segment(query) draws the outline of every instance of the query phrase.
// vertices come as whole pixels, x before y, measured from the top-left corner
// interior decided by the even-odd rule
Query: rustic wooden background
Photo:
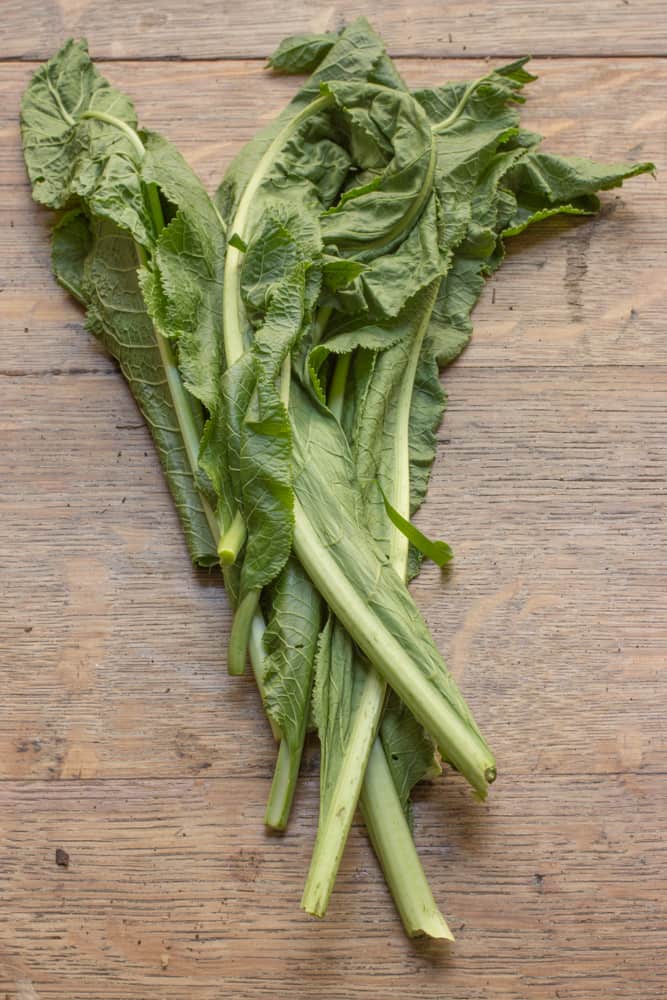
[[[663,1000],[667,993],[665,748],[667,616],[665,497],[667,380],[667,15],[663,0],[602,0],[340,3],[263,0],[148,3],[138,0],[3,3],[0,75],[1,558],[0,833],[0,997],[13,1000],[181,1000],[402,997],[429,1000]],[[416,838],[435,892],[458,937],[455,946],[406,941],[360,823],[354,826],[328,917],[316,924],[298,906],[314,829],[317,799],[317,751],[309,748],[290,830],[283,838],[265,836],[261,820],[275,753],[251,683],[226,677],[223,650],[231,619],[218,581],[192,570],[148,437],[119,374],[83,330],[81,314],[50,278],[47,214],[31,204],[19,147],[18,99],[33,70],[70,34],[86,34],[101,70],[135,99],[143,122],[174,140],[211,188],[241,144],[284,105],[297,83],[267,76],[262,60],[286,32],[335,28],[358,13],[370,15],[413,85],[479,75],[484,60],[533,53],[540,80],[532,86],[524,120],[555,150],[607,158],[654,159],[660,171],[605,197],[602,217],[592,222],[553,222],[517,239],[477,310],[475,342],[444,379],[451,401],[422,525],[454,542],[457,566],[445,583],[426,568],[415,594],[498,754],[500,778],[483,808],[453,775],[417,794]],[[69,852],[69,869],[55,865],[56,848]]]

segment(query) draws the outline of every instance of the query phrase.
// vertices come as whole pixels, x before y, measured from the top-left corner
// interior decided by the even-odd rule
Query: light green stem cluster
[[[357,804],[360,799],[367,827],[408,934],[412,936],[423,933],[452,940],[452,935],[436,905],[419,859],[385,756],[378,733],[387,690],[387,684],[372,667],[368,672],[346,748],[344,760],[326,811],[321,817],[310,867],[302,899],[302,907],[311,914],[322,918],[327,908]],[[410,515],[409,416],[416,370],[430,314],[427,307],[411,348],[409,364],[405,372],[397,407],[393,473],[391,477],[391,503],[407,519]],[[337,359],[329,391],[328,406],[339,421],[342,416],[346,385],[352,355],[348,352]],[[406,579],[409,543],[402,533],[393,527],[390,536],[390,561],[397,574]],[[437,289],[435,285],[428,305],[432,306]]]

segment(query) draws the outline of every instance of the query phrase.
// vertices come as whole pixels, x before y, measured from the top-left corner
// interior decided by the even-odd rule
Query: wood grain
[[[267,57],[286,34],[337,29],[360,15],[367,16],[384,39],[392,55],[451,57],[498,55],[563,55],[667,54],[667,20],[662,0],[606,0],[539,2],[532,0],[478,0],[473,6],[463,0],[423,0],[418,5],[400,0],[342,2],[283,0],[278,8],[273,0],[247,0],[242,5],[225,0],[200,0],[186,5],[179,0],[162,0],[158,5],[148,5],[142,0],[117,0],[112,9],[105,0],[46,0],[38,5],[11,0],[3,5],[3,55],[15,58],[50,58],[56,45],[69,36],[87,35],[94,56],[121,59],[165,58],[192,59]]]
[[[0,365],[0,680],[0,996],[18,1000],[234,1000],[403,997],[414,1000],[663,1000],[667,980],[664,847],[667,620],[667,529],[665,524],[667,352],[664,330],[667,290],[667,59],[541,59],[524,120],[560,151],[656,161],[660,172],[606,196],[604,215],[593,223],[553,223],[517,239],[477,311],[474,344],[444,378],[450,402],[422,527],[453,542],[457,560],[446,578],[426,567],[414,593],[498,755],[501,774],[487,806],[476,804],[454,774],[418,791],[416,838],[436,893],[458,937],[452,949],[405,939],[362,829],[355,825],[329,914],[320,924],[297,909],[317,817],[317,747],[308,747],[292,828],[284,838],[265,837],[261,823],[275,751],[250,681],[226,677],[224,649],[231,619],[216,577],[192,571],[149,439],[120,376],[82,329],[82,317],[49,277],[47,218],[29,199],[18,142],[18,97],[35,65],[0,63],[0,308],[3,356]],[[337,17],[377,5],[283,5],[278,26],[273,4],[114,4],[115,19],[101,3],[5,4],[2,56],[41,59],[65,33],[88,33],[94,53],[119,58],[261,56],[288,30],[336,25]],[[414,7],[392,0],[374,17],[395,52],[457,56],[522,51],[586,54],[667,52],[661,4],[482,4]],[[175,140],[210,188],[241,144],[290,97],[296,82],[267,78],[256,60],[232,62],[110,62],[101,69],[135,98],[142,120]],[[480,74],[484,61],[404,59],[399,67],[414,86]],[[55,864],[59,846],[71,855],[68,869]]]
[[[625,774],[574,778],[534,777],[511,783],[485,808],[473,802],[453,780],[419,804],[416,834],[435,893],[450,915],[458,940],[453,947],[404,940],[362,829],[354,827],[326,921],[315,923],[298,910],[317,792],[313,780],[300,789],[292,831],[280,840],[261,833],[262,803],[269,781],[201,778],[176,781],[13,782],[0,785],[4,855],[0,989],[14,991],[16,982],[29,984],[36,998],[147,1000],[287,998],[296,991],[306,1000],[398,997],[440,1000],[444,997],[585,1000],[663,1000],[666,952],[657,948],[665,881],[663,829],[667,818],[666,799],[656,800],[651,776]],[[69,869],[55,865],[56,847],[69,851]]]

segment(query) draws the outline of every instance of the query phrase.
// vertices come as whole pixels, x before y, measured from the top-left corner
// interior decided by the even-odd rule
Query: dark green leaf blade
[[[400,79],[388,63],[383,43],[364,18],[359,18],[343,31],[328,53],[285,110],[244,147],[229,167],[216,193],[216,203],[226,221],[231,219],[249,179],[264,153],[277,134],[308,104],[320,95],[320,88],[323,83],[336,80],[369,80],[378,75],[376,82],[391,86],[399,86]],[[320,159],[323,164],[329,162],[324,152]],[[335,162],[335,171],[340,171],[341,162]],[[330,172],[317,170],[319,174]],[[292,174],[291,168],[287,173]]]
[[[151,320],[147,313],[138,281],[136,248],[131,238],[108,221],[102,219],[91,221],[91,245],[80,290],[88,308],[87,325],[118,362],[152,435],[185,532],[186,540],[194,562],[209,567],[217,562],[217,555],[201,499],[185,450],[173,402],[167,383]],[[64,256],[63,231],[57,232],[54,247],[54,269],[60,280],[71,280],[71,257]]]
[[[408,540],[414,546],[418,549],[420,553],[432,561],[441,568],[451,561],[453,557],[453,552],[451,548],[446,542],[439,540],[434,541],[430,539],[423,533],[410,521],[403,517],[392,505],[383,493],[384,504],[387,515],[392,523]]]
[[[93,247],[93,239],[89,221],[83,209],[76,209],[64,214],[54,228],[52,235],[52,266],[56,279],[74,298],[85,305],[85,297],[84,286],[86,261]]]
[[[656,170],[654,164],[647,162],[633,164],[621,163],[606,164],[576,156],[563,157],[547,153],[530,151],[505,173],[503,186],[514,192],[521,191],[525,197],[530,193],[541,198],[549,205],[570,204],[575,199],[593,195],[597,192],[621,186],[623,181],[635,176]]]
[[[388,699],[380,731],[381,741],[398,795],[403,809],[410,824],[412,820],[410,797],[413,788],[418,782],[436,777],[442,770],[437,760],[433,742],[401,701],[392,691]]]
[[[37,70],[23,95],[21,111],[21,127],[24,155],[34,199],[52,208],[65,208],[79,197],[86,199],[92,212],[105,217],[131,232],[141,245],[147,245],[151,238],[152,227],[137,169],[142,144],[135,132],[136,118],[132,103],[101,76],[90,61],[86,42],[69,40],[55,56]]]
[[[321,221],[324,241],[341,249],[376,253],[409,233],[430,197],[435,169],[435,150],[429,121],[417,102],[407,93],[373,85],[332,81],[322,85],[323,93],[331,95],[348,131],[353,160],[362,168],[369,171],[368,179],[347,189],[337,204],[326,212]]]
[[[275,72],[283,74],[297,74],[311,72],[318,66],[331,49],[339,37],[338,33],[329,32],[321,34],[305,34],[286,37],[268,59],[268,65]]]
[[[275,829],[284,829],[288,819],[297,779],[309,718],[315,658],[321,622],[321,599],[297,561],[291,558],[264,598],[268,613],[263,643],[266,654],[263,662],[262,685],[265,709],[281,735],[281,746],[264,822]]]
[[[82,114],[91,108],[115,115],[132,127],[136,127],[136,117],[131,102],[104,79],[97,71],[90,60],[85,40],[77,41],[70,39],[55,56],[36,71],[22,98],[21,127],[25,160],[35,199],[52,208],[63,208],[76,190],[80,154],[88,152],[91,136],[78,130]],[[129,154],[130,148],[124,135],[99,124],[99,130],[104,129],[110,151]]]

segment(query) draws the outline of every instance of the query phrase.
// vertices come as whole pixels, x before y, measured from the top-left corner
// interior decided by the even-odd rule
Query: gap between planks
[[[567,372],[572,373],[609,370],[613,371],[634,370],[641,370],[661,372],[667,367],[667,362],[616,362],[591,362],[574,365],[540,364],[476,364],[473,370],[477,372],[501,372],[510,373],[517,372],[539,374],[545,372]],[[67,369],[59,368],[36,370],[26,370],[12,369],[0,370],[0,378],[25,378],[80,377],[115,376],[120,374],[118,367],[98,368],[77,368]],[[441,375],[456,370],[449,365],[441,370]]]
[[[435,52],[431,53],[389,52],[388,54],[393,60],[474,62],[496,60],[514,60],[529,55],[532,61],[542,60],[613,61],[633,59],[646,61],[667,59],[667,52],[652,53],[648,54],[634,51],[620,52],[611,54],[579,53],[542,53],[535,55],[518,50],[506,52],[489,52],[484,54]],[[245,55],[241,54],[193,57],[170,53],[162,55],[149,55],[141,57],[107,56],[93,57],[96,64],[113,63],[201,63],[268,62],[268,55]],[[47,60],[27,56],[0,56],[0,64],[40,65]]]
[[[44,785],[56,787],[76,784],[88,786],[113,783],[155,783],[160,782],[198,784],[205,783],[256,782],[265,784],[271,781],[274,773],[270,770],[263,774],[245,775],[235,774],[203,774],[199,773],[150,775],[151,774],[110,775],[95,777],[79,777],[74,775],[54,778],[23,776],[18,778],[9,776],[0,776],[0,788],[4,785]],[[592,773],[549,771],[542,776],[545,786],[553,779],[570,781],[630,777],[662,778],[667,776],[667,771],[655,770],[644,767],[627,769],[590,772]],[[456,790],[469,790],[467,785],[459,785]],[[429,788],[429,783],[425,782],[421,788]],[[307,779],[310,775],[301,775],[301,779]],[[527,777],[522,775],[524,782]],[[450,777],[455,774],[452,770]]]

